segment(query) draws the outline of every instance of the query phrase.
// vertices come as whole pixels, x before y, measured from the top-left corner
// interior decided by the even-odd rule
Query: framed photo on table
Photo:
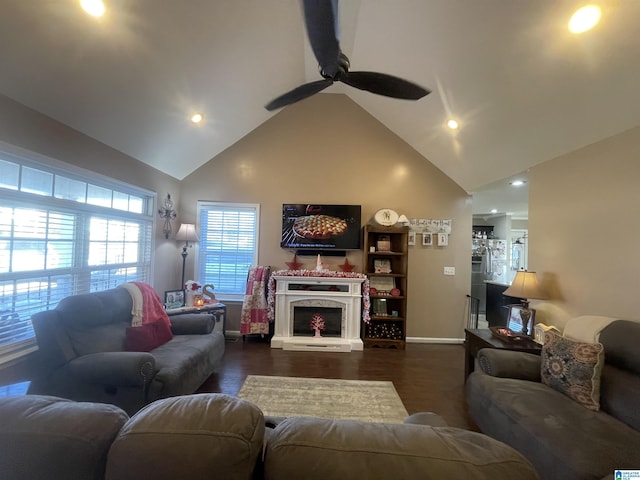
[[[516,304],[514,305],[509,305],[509,311],[508,315],[507,328],[517,333],[522,332],[524,327],[523,322],[521,316],[522,306]],[[533,325],[535,325],[535,316],[536,310],[530,308],[529,310],[531,313],[531,317],[527,326],[527,331],[530,336],[533,332]]]
[[[165,291],[164,296],[164,301],[165,309],[177,308],[185,306],[185,290],[173,290],[171,291]]]

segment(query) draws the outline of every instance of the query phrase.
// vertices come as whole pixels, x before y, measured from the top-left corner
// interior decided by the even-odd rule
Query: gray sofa
[[[249,401],[221,394],[194,394],[159,400],[147,406],[130,418],[123,411],[112,405],[76,402],[45,396],[6,397],[0,400],[0,475],[5,480],[55,479],[74,480],[107,480],[244,479],[302,479],[309,480],[388,479],[419,480],[440,479],[532,480],[538,478],[531,464],[510,447],[479,433],[452,428],[409,424],[380,424],[306,417],[284,419],[273,428],[266,428],[262,412]]]
[[[466,385],[466,396],[469,413],[482,432],[515,448],[531,461],[543,480],[583,480],[612,478],[615,469],[640,469],[640,323],[618,320],[610,324],[601,331],[598,341],[603,344],[605,364],[602,371],[600,387],[600,411],[591,411],[567,396],[541,383],[541,357],[531,354],[505,350],[483,349],[478,354],[479,370],[469,376]]]
[[[222,334],[214,330],[214,318],[206,314],[171,316],[172,339],[151,351],[126,351],[126,330],[131,326],[132,312],[132,298],[124,287],[109,290],[66,297],[54,309],[34,314],[32,320],[38,343],[40,373],[32,380],[29,393],[55,396],[81,401],[111,403],[132,414],[148,403],[160,398],[193,393],[219,366],[225,350],[225,342]]]

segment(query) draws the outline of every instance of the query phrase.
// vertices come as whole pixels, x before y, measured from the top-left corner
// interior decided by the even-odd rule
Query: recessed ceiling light
[[[451,129],[457,129],[459,126],[458,122],[456,120],[452,119],[451,119],[447,122],[447,126]]]
[[[523,186],[526,182],[522,180],[515,180],[511,182],[510,181],[510,185],[515,186],[513,187],[518,187]]]
[[[191,117],[191,122],[195,124],[197,124],[201,123],[204,119],[204,115],[201,113],[194,113]]]
[[[498,211],[497,209],[493,209],[489,212],[493,214],[494,214],[498,212]]]
[[[568,24],[569,30],[573,33],[582,33],[591,29],[598,23],[601,15],[601,9],[595,5],[588,5],[577,10],[572,16]]]
[[[82,8],[89,14],[95,17],[101,17],[105,12],[105,8],[104,4],[102,0],[81,0],[80,3]]]

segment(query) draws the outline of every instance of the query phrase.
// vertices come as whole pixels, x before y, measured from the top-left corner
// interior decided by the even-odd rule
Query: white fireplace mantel
[[[274,335],[271,340],[271,347],[287,350],[316,351],[335,351],[346,352],[363,350],[363,343],[360,337],[361,307],[363,278],[320,276],[316,277],[310,276],[274,275],[275,285],[275,302]],[[294,335],[294,310],[295,306],[325,306],[333,308],[338,307],[342,309],[341,337],[318,337],[299,335]]]

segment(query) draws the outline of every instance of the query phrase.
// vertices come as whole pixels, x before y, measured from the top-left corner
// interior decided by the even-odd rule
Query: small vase
[[[195,303],[195,298],[198,292],[192,290],[188,290],[186,291],[185,300],[185,306],[189,307],[193,307]]]
[[[314,339],[315,338],[321,338],[322,336],[321,337],[320,329],[315,329]]]

